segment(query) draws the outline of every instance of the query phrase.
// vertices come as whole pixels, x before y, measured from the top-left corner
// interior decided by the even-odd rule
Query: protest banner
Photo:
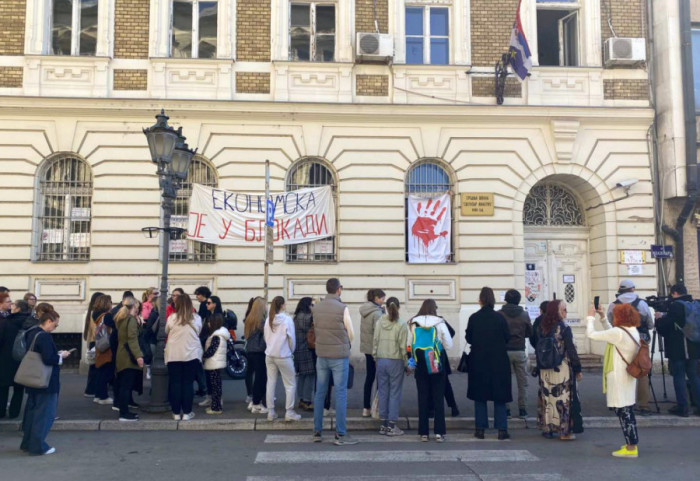
[[[450,261],[451,251],[451,200],[448,192],[438,197],[430,198],[410,195],[408,205],[408,255],[410,263],[444,263]]]

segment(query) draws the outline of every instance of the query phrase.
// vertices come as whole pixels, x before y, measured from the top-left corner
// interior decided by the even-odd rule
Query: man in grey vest
[[[326,282],[327,295],[324,300],[312,307],[313,321],[317,359],[316,370],[316,390],[314,402],[314,425],[313,442],[322,442],[322,431],[324,402],[328,389],[330,376],[333,376],[335,389],[336,429],[334,444],[339,445],[357,444],[356,440],[347,435],[346,422],[347,398],[347,387],[349,366],[350,346],[354,336],[353,326],[348,307],[340,299],[342,286],[337,278],[331,278]]]

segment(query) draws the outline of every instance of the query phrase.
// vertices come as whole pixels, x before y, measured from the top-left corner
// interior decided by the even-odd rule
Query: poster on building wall
[[[264,194],[238,193],[194,184],[189,209],[187,231],[187,239],[218,245],[264,245],[266,214],[266,202]],[[308,188],[275,194],[271,194],[270,199],[274,204],[273,242],[284,245],[301,244],[335,235],[335,210],[333,197],[330,185],[316,188]]]
[[[441,196],[433,198],[428,198],[410,195],[408,202],[408,255],[410,263],[444,263],[450,261],[451,253],[451,201],[449,193],[445,193]]]

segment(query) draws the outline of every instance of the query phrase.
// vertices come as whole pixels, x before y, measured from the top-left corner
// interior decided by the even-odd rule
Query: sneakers
[[[268,414],[269,412],[268,408],[260,404],[261,405],[254,405],[251,410],[251,413],[256,414]]]
[[[173,420],[178,421],[182,420],[181,419],[181,415],[179,414],[172,414],[172,416]]]
[[[274,410],[268,410],[267,419],[269,422],[273,421],[278,418]]]
[[[358,444],[359,441],[358,441],[346,434],[347,435],[340,435],[336,433],[335,437],[334,442],[333,444],[338,446],[349,445],[353,445]]]
[[[100,405],[107,405],[114,404],[114,400],[112,398],[108,397],[109,398],[103,399],[94,398],[93,401],[94,402]]]
[[[435,441],[439,443],[441,443],[445,442],[445,437],[444,435],[436,434],[435,437]]]
[[[222,414],[223,410],[215,411],[210,408],[207,408],[205,411],[206,414],[214,415],[218,415]]]
[[[508,432],[507,430],[499,430],[498,433],[498,440],[507,440],[511,439],[511,437]]]
[[[420,441],[423,442],[428,442],[429,440],[429,436],[427,435],[424,435],[420,436]]]
[[[302,416],[294,411],[287,411],[285,414],[285,422],[298,421],[302,418]]]
[[[623,445],[620,450],[612,452],[612,457],[629,458],[638,458],[638,446],[635,445],[633,450],[629,450],[627,447]]]
[[[247,405],[247,409],[248,411],[252,411],[252,410],[255,405],[254,405],[252,400],[250,401],[249,401]]]
[[[684,410],[681,406],[677,405],[668,410],[668,413],[674,415],[682,417],[689,417],[689,411],[686,407]]]
[[[188,421],[192,420],[195,416],[195,414],[194,412],[190,412],[192,413],[182,415],[182,421]]]
[[[336,411],[332,408],[328,409],[324,409],[324,416],[334,415]]]
[[[120,410],[118,406],[114,405],[110,408],[114,411],[115,411],[119,412]]]
[[[54,454],[56,451],[55,447],[52,447],[43,453],[43,455],[47,455]]]
[[[95,398],[95,395],[94,394],[90,394],[84,393],[83,397],[84,396],[86,398]]]
[[[251,395],[247,395],[249,396],[246,396],[245,402],[249,404],[252,403],[253,399]]]
[[[139,416],[137,414],[129,412],[129,413],[119,417],[119,421],[122,422],[134,422],[139,420]]]
[[[371,417],[371,409],[366,409],[365,407],[362,412],[362,417]]]
[[[203,400],[198,403],[199,406],[202,407],[210,406],[211,404],[211,397],[207,395],[207,396],[204,397]]]
[[[481,439],[481,440],[485,439],[484,429],[476,429],[474,435],[475,438],[477,439]]]
[[[519,418],[523,419],[527,418],[528,414],[526,410],[524,409],[519,409]]]
[[[321,432],[317,431],[313,433],[312,440],[313,442],[318,443],[322,442],[322,437]]]
[[[382,435],[386,435],[389,429],[391,429],[387,426],[383,425],[381,425],[379,430],[379,434]]]
[[[404,431],[399,428],[399,427],[395,425],[386,428],[386,432],[385,434],[392,437],[396,436],[400,436],[404,435]]]

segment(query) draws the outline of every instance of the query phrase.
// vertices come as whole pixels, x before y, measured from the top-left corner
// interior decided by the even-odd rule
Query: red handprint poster
[[[429,198],[410,195],[408,202],[408,251],[410,263],[444,263],[450,261],[451,245],[451,201],[449,193],[445,193],[439,197]]]

